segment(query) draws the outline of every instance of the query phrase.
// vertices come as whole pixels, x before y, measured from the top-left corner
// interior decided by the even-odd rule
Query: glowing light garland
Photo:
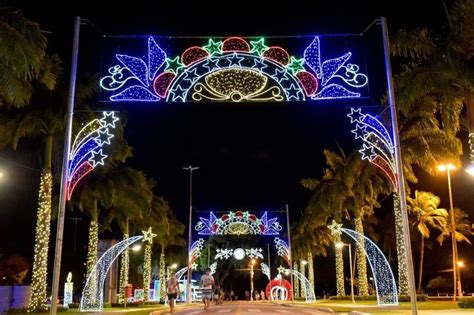
[[[143,238],[143,236],[135,236],[133,237],[124,239],[124,240],[116,244],[106,251],[99,259],[93,271],[87,279],[82,295],[80,306],[80,312],[101,312],[103,309],[104,282],[111,265],[112,265],[118,256],[123,252],[127,252],[130,245]],[[92,276],[97,278],[96,284],[96,288],[92,288],[93,283],[91,281]]]
[[[146,59],[120,54],[114,55],[119,63],[109,68],[107,75],[101,78],[100,86],[106,93],[111,94],[109,101],[134,101],[155,102],[163,100],[169,102],[202,101],[304,101],[306,96],[314,100],[337,98],[356,98],[362,95],[357,90],[367,85],[368,77],[360,72],[357,64],[348,63],[353,53],[348,52],[339,57],[326,60],[321,59],[320,38],[316,36],[304,51],[304,59],[289,55],[284,48],[277,46],[267,47],[264,38],[248,41],[239,37],[229,37],[222,41],[211,39],[203,46],[190,46],[181,55],[170,59],[152,37],[148,37],[148,53]],[[249,80],[254,83],[249,85]]]
[[[300,293],[299,284],[299,280],[300,279],[297,278],[293,279],[293,286],[294,296],[297,297],[301,297]],[[293,264],[293,270],[297,270],[298,268],[298,263],[296,260]]]
[[[363,249],[370,266],[374,278],[375,288],[377,296],[377,302],[379,306],[398,305],[398,296],[396,283],[390,265],[380,249],[379,249],[377,245],[368,238],[361,234],[355,231],[340,227],[342,226],[334,221],[333,222],[330,227],[331,232],[335,235],[340,235],[343,233],[347,235],[356,242],[357,246],[364,246]],[[364,244],[359,243],[362,237],[364,240]]]
[[[345,296],[344,270],[344,266],[342,249],[335,245],[341,242],[341,233],[342,224],[338,224],[337,222],[333,220],[331,225],[327,226],[330,230],[333,237],[335,252],[336,277],[337,296]]]
[[[288,244],[284,241],[277,237],[274,238],[276,239],[274,239],[278,255],[282,257],[287,263],[291,268],[291,255],[290,250]]]
[[[268,218],[268,213],[266,212],[259,218],[255,215],[248,212],[238,211],[234,212],[230,212],[221,216],[220,218],[217,218],[213,212],[209,212],[209,219],[201,217],[199,218],[199,222],[196,224],[195,229],[199,235],[222,235],[226,234],[231,235],[245,235],[249,234],[256,235],[278,235],[282,228],[278,221],[278,218]]]
[[[146,231],[142,231],[143,237],[143,241],[145,244],[144,260],[143,275],[144,300],[145,302],[149,301],[150,294],[149,289],[150,291],[151,277],[151,267],[152,260],[151,262],[152,248],[153,238],[158,235],[153,233],[151,227]]]
[[[389,180],[393,186],[394,194],[394,209],[396,234],[399,288],[400,295],[408,295],[408,277],[406,257],[407,257],[406,250],[403,239],[403,227],[398,197],[399,187],[398,179],[396,171],[396,162],[394,154],[394,145],[390,134],[384,125],[376,118],[368,114],[363,114],[360,108],[351,108],[351,113],[347,115],[350,119],[351,124],[355,124],[355,128],[352,132],[356,140],[361,138],[362,144],[362,148],[359,152],[361,153],[363,159],[367,159],[380,170]]]
[[[214,263],[209,266],[209,267],[211,270],[211,274],[215,274],[216,272],[217,266],[217,262],[214,262]]]
[[[123,252],[121,256],[120,269],[119,291],[118,300],[119,303],[125,303],[125,286],[128,285],[129,281],[129,251],[127,250]],[[123,238],[125,242],[128,238],[129,240],[129,235],[125,233],[124,232]]]
[[[68,308],[69,308],[69,304],[72,304],[73,302],[73,287],[72,276],[71,272],[69,272],[67,278],[67,282],[64,283],[64,292],[63,307]]]
[[[202,252],[204,241],[205,240],[201,238],[193,243],[190,248],[190,262],[187,264],[191,264],[195,262],[197,258],[199,258]]]
[[[90,280],[91,284],[91,290],[95,290],[97,287],[97,273],[94,273],[93,271],[97,263],[98,247],[98,238],[99,228],[97,220],[91,220],[89,228],[88,242],[87,263],[87,277],[92,275]],[[95,292],[91,291],[91,296],[95,296]]]
[[[160,258],[159,265],[159,269],[160,289],[159,294],[160,300],[160,302],[165,302],[166,300],[166,281],[165,276],[166,266],[165,257],[164,253],[161,253]]]
[[[365,246],[365,241],[363,237],[359,237],[358,243],[362,246],[356,246],[357,265],[358,277],[358,296],[368,296],[369,292],[368,291],[367,266],[366,261],[364,250]],[[363,235],[363,224],[361,218],[354,218],[355,229],[359,235]]]
[[[309,282],[314,289],[315,284],[314,275],[314,263],[313,256],[311,252],[309,252],[308,255],[308,278]]]
[[[104,165],[104,160],[108,157],[103,152],[105,145],[110,145],[113,134],[110,133],[110,128],[115,128],[115,125],[119,118],[115,116],[115,112],[103,112],[102,118],[93,120],[87,124],[79,131],[74,140],[68,162],[67,193],[67,198],[70,199],[74,189],[81,179],[99,165]]]
[[[44,308],[47,297],[46,289],[47,287],[47,270],[48,252],[50,232],[51,210],[52,186],[53,184],[51,170],[45,170],[41,173],[39,196],[39,204],[38,208],[35,235],[34,257],[32,275],[31,295],[28,308],[32,311]]]
[[[305,276],[305,265],[302,260],[301,262],[300,260],[300,273],[304,278]],[[302,283],[301,292],[301,297],[305,297],[306,295],[306,289],[304,285]],[[293,270],[296,271],[297,271],[297,267],[296,269]]]

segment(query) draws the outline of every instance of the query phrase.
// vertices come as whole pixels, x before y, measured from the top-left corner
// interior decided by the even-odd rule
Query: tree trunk
[[[314,281],[315,283],[314,276],[314,263],[313,256],[311,252],[309,252],[308,255],[308,279],[310,283],[313,290],[314,290]]]
[[[344,265],[342,252],[342,248],[337,248],[339,247],[335,246],[335,252],[336,274],[336,278],[337,296],[346,296],[345,292],[344,273]],[[334,237],[334,244],[338,244],[341,240],[341,235],[339,234],[335,234]]]
[[[300,295],[301,298],[305,298],[306,296],[306,290],[305,283],[303,282],[301,282],[301,286]],[[306,269],[305,266],[301,260],[300,263],[300,272],[304,277],[306,273],[305,270]],[[299,277],[294,277],[297,278]]]
[[[87,278],[91,277],[90,278],[90,283],[94,291],[98,289],[97,284],[98,286],[97,279],[97,273],[92,273],[97,262],[98,248],[98,232],[97,209],[97,201],[95,198],[93,205],[94,209],[91,210],[92,216],[89,229],[88,242],[87,265]],[[90,295],[96,297],[95,291]]]
[[[299,281],[298,277],[295,277],[293,283],[294,290],[293,290],[294,297],[298,297],[300,296]],[[298,265],[297,261],[294,261],[293,264],[293,269],[296,271],[298,271]]]
[[[128,249],[122,252],[121,259],[120,274],[118,303],[125,303],[125,286],[128,284],[129,280],[129,251]],[[127,217],[125,224],[123,239],[125,240],[129,238],[129,224],[128,219]]]
[[[44,166],[41,174],[38,201],[37,218],[35,235],[34,258],[32,270],[32,276],[31,295],[29,303],[29,309],[34,310],[42,308],[47,298],[47,273],[48,257],[50,233],[51,213],[52,191],[53,181],[51,169],[53,138],[49,135],[45,138]]]
[[[165,259],[164,248],[162,245],[162,249],[160,257],[159,267],[160,287],[160,302],[165,302],[166,298],[166,287],[165,270],[166,266]]]
[[[398,272],[398,284],[399,286],[398,291],[399,295],[408,295],[409,293],[408,283],[407,260],[407,255],[403,237],[403,226],[399,195],[396,191],[393,195],[394,201],[394,210],[395,222],[397,254]]]
[[[357,256],[357,261],[358,269],[357,267],[358,275],[358,292],[359,296],[368,296],[368,290],[367,267],[367,261],[365,251],[365,239],[360,235],[358,241],[360,246],[356,246]],[[364,235],[364,231],[362,221],[360,217],[354,219],[355,225],[355,229],[359,234]]]
[[[423,270],[424,252],[424,238],[422,235],[421,239],[420,252],[420,263],[419,270],[418,289],[418,294],[421,294],[422,292],[421,285],[422,287],[422,276]]]

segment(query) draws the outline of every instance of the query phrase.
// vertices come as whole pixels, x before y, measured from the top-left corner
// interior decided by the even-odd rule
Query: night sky
[[[181,168],[190,164],[202,168],[194,176],[194,205],[198,211],[216,210],[223,211],[243,209],[253,211],[276,210],[288,202],[293,220],[298,218],[310,195],[300,184],[301,179],[307,177],[321,177],[324,148],[336,150],[338,143],[348,154],[355,145],[345,115],[352,104],[311,103],[261,104],[128,104],[119,106],[109,103],[104,106],[109,109],[119,109],[127,114],[126,138],[134,149],[134,156],[128,164],[143,171],[158,182],[156,193],[165,196],[181,221],[186,222],[188,199],[188,173]],[[136,34],[216,36],[237,35],[288,35],[360,32],[378,16],[387,15],[391,32],[404,27],[429,26],[439,30],[447,22],[441,1],[435,0],[428,6],[415,7],[408,2],[388,1],[385,7],[373,6],[362,0],[359,5],[327,4],[322,5],[277,7],[261,11],[249,9],[249,4],[234,2],[235,12],[204,15],[206,5],[181,11],[175,8],[165,9],[156,4],[156,16],[143,16],[149,14],[148,5],[135,1],[133,6],[114,5],[97,7],[86,3],[53,5],[44,0],[39,4],[30,4],[20,1],[7,1],[12,7],[20,8],[27,17],[39,22],[47,34],[52,51],[60,53],[64,63],[67,81],[72,37],[73,16],[79,14],[94,24],[82,26],[79,62],[79,74],[98,72],[101,66],[101,33],[113,35]],[[41,154],[27,147],[41,148],[41,143],[24,141],[17,152],[7,150],[0,152],[0,165],[7,179],[0,184],[0,253],[19,253],[31,257],[33,248],[35,214]],[[85,257],[87,219],[78,222],[75,235],[73,218],[78,214],[67,213],[65,240],[65,269],[78,267],[73,260],[77,253]],[[455,205],[474,215],[472,203],[473,183],[461,172],[453,177]],[[446,182],[442,176],[434,177],[423,175],[419,188],[432,191],[442,198],[441,206],[448,207]],[[428,274],[447,267],[449,246],[445,244],[440,251],[428,252],[425,267]],[[316,272],[323,274],[327,266],[333,266],[332,256],[317,261]],[[460,251],[461,258],[470,253],[470,262],[474,264],[473,250],[462,245]],[[370,88],[376,92],[386,81],[382,75]],[[439,254],[447,256],[439,262],[429,258]],[[312,16],[284,16],[288,13],[306,13]],[[76,234],[79,253],[72,251]],[[367,99],[365,104],[374,105],[376,101]],[[377,50],[376,46],[368,47],[368,51]],[[391,210],[381,209],[380,213]]]

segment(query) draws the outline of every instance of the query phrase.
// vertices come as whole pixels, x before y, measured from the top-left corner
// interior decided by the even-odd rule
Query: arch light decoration
[[[298,278],[298,279],[302,284],[304,288],[306,302],[314,302],[316,301],[316,297],[313,286],[311,284],[309,280],[302,274],[299,271],[291,269],[283,269],[284,273],[291,274],[292,274]]]
[[[210,38],[206,44],[188,47],[179,55],[169,55],[156,43],[154,36],[147,39],[148,49],[145,57],[137,57],[124,54],[115,54],[117,63],[109,68],[107,74],[101,77],[100,84],[102,90],[111,102],[189,102],[212,101],[226,102],[285,101],[298,101],[361,97],[360,89],[368,84],[368,76],[359,72],[359,65],[349,62],[352,56],[352,52],[346,52],[339,56],[323,59],[320,36],[315,36],[300,56],[291,56],[285,48],[278,46],[266,46],[263,36],[254,40],[237,37],[229,37],[221,40]],[[163,43],[169,47],[171,43]]]
[[[226,249],[217,249],[216,252],[217,252],[214,258],[215,259],[223,260],[232,257],[237,260],[241,260],[243,259],[247,256],[252,259],[257,258],[263,259],[262,248],[254,248],[246,249],[240,248],[232,249],[228,249],[224,248]]]
[[[262,262],[261,264],[260,262],[261,269],[263,274],[266,275],[269,280],[271,280],[270,270],[269,266]]]
[[[328,228],[329,228],[332,234],[339,234],[344,233],[353,239],[358,246],[362,247],[363,250],[368,261],[373,275],[377,298],[377,304],[380,306],[391,306],[398,305],[398,296],[397,287],[394,276],[389,263],[377,245],[365,236],[353,230],[345,228],[342,228],[342,224],[337,224],[334,220]],[[365,246],[361,245],[360,239],[364,239]]]
[[[80,312],[101,312],[103,309],[104,281],[111,266],[119,255],[130,247],[134,243],[143,238],[143,236],[135,236],[126,239],[116,244],[109,249],[100,257],[91,273],[89,274],[82,295],[80,306]]]
[[[238,211],[234,212],[230,212],[225,214],[218,218],[216,216],[213,212],[209,212],[209,218],[200,217],[198,222],[195,227],[195,229],[199,235],[278,235],[282,228],[277,217],[273,218],[268,218],[268,213],[265,211],[259,219],[257,216],[246,211]]]

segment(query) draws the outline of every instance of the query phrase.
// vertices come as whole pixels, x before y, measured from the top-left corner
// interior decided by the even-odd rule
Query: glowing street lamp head
[[[306,265],[308,264],[308,261],[306,260],[301,260],[301,264]]]
[[[452,171],[450,170],[454,170],[457,168],[451,163],[447,163],[449,164],[442,164],[438,165],[438,171],[443,171],[443,172],[447,170]]]
[[[256,264],[256,260],[254,259],[252,259],[251,262],[252,265],[255,265]]]
[[[474,162],[472,162],[466,167],[465,171],[470,175],[474,177]]]
[[[463,268],[465,265],[466,264],[462,261],[458,261],[457,265],[458,265],[459,268]]]
[[[177,263],[173,263],[170,267],[172,270],[176,269],[178,267]]]
[[[141,245],[139,244],[135,244],[137,245],[132,246],[131,250],[135,252],[137,252],[141,249]]]
[[[344,247],[345,245],[345,244],[341,242],[338,242],[335,244],[336,248],[340,249]]]

